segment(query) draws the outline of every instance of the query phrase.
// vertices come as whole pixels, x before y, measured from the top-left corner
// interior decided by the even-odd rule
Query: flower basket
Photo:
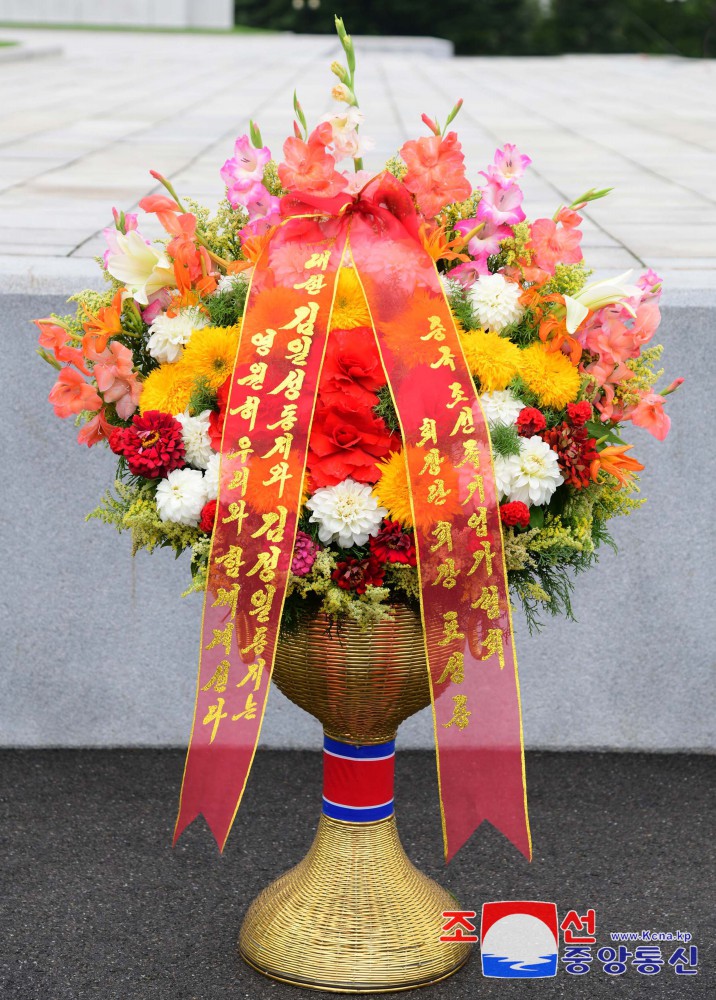
[[[547,218],[527,220],[519,180],[531,162],[510,143],[497,151],[476,187],[468,180],[458,135],[448,129],[463,103],[459,100],[442,125],[423,115],[429,135],[407,141],[381,171],[364,171],[353,42],[336,20],[346,62],[332,64],[340,107],[311,130],[296,98],[294,130],[276,164],[253,122],[221,170],[227,197],[215,214],[181,200],[170,181],[153,171],[162,189],[139,203],[165,227],[166,239],[152,242],[140,235],[138,216],[115,210],[102,265],[109,289],[77,294],[74,314],[39,319],[40,355],[59,372],[49,397],[58,417],[75,417],[83,445],[107,444],[117,458],[117,478],[93,516],[132,534],[133,550],[165,548],[190,555],[191,591],[205,595],[196,706],[174,837],[202,814],[222,850],[242,797],[258,741],[272,672],[280,689],[324,724],[325,788],[317,838],[307,858],[254,901],[241,928],[240,954],[268,976],[321,989],[370,991],[423,985],[453,973],[467,959],[467,944],[439,933],[452,898],[411,866],[398,841],[391,800],[394,739],[400,721],[432,704],[446,860],[488,819],[530,858],[520,699],[511,610],[520,601],[532,626],[541,611],[569,614],[573,574],[592,565],[609,537],[608,520],[639,508],[636,461],[621,433],[630,424],[664,438],[670,426],[664,402],[682,379],[657,392],[659,347],[648,346],[659,323],[660,279],[653,272],[593,282],[581,256],[581,213],[609,192],[591,189]]]

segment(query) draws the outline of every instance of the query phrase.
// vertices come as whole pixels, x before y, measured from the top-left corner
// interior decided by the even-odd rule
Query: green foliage
[[[389,387],[386,385],[377,392],[379,402],[372,408],[375,415],[383,419],[386,425],[391,432],[400,432],[400,426]]]
[[[496,424],[490,431],[490,436],[492,447],[494,453],[503,457],[507,457],[519,454],[520,446],[520,439],[515,426],[513,425]]]
[[[248,281],[241,275],[237,275],[232,281],[230,287],[223,291],[217,292],[206,299],[204,303],[208,310],[212,326],[227,327],[236,325],[243,316],[248,289]]]
[[[188,405],[190,415],[195,416],[207,410],[212,410],[216,408],[217,404],[217,391],[204,379],[200,379],[194,386]]]
[[[465,289],[456,281],[449,281],[447,284],[447,296],[450,307],[456,322],[460,324],[465,330],[469,330],[478,328],[479,324],[475,318],[471,304]]]
[[[544,294],[558,293],[564,295],[574,296],[584,287],[592,271],[585,266],[583,262],[571,264],[557,264],[554,275],[544,288]]]

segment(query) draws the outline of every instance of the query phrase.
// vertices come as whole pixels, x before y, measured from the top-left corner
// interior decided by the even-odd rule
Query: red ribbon
[[[426,650],[430,676],[446,858],[450,858],[486,818],[530,857],[518,683],[498,506],[487,428],[435,266],[420,242],[419,220],[409,193],[393,176],[385,174],[373,179],[357,197],[285,196],[281,208],[286,220],[276,231],[255,267],[230,394],[222,448],[221,482],[205,603],[196,709],[175,835],[202,812],[222,849],[241,799],[257,743],[270,679],[296,530],[308,444],[338,268],[345,255],[351,256],[365,293],[385,371],[401,425],[412,502]]]

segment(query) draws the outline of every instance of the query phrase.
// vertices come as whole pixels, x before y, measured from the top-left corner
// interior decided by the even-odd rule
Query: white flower
[[[495,481],[499,500],[510,495],[515,477],[520,470],[519,456],[512,455],[507,457],[496,454],[493,457],[493,464],[495,476]]]
[[[146,346],[151,356],[161,363],[173,363],[179,360],[183,347],[189,340],[194,330],[202,328],[208,324],[208,318],[196,307],[192,306],[181,310],[174,316],[170,316],[166,313],[160,313],[151,324],[149,328],[150,335]]]
[[[306,505],[312,512],[310,521],[319,524],[319,540],[325,544],[336,541],[343,549],[354,545],[364,545],[370,537],[378,533],[382,519],[388,513],[385,508],[379,507],[369,485],[360,484],[349,478],[335,486],[318,489],[308,501]]]
[[[136,230],[130,230],[127,234],[118,233],[116,239],[119,253],[107,255],[107,271],[118,280],[125,284],[129,293],[141,305],[148,305],[149,296],[162,289],[176,284],[174,271],[168,256],[164,253],[147,244]]]
[[[563,483],[564,479],[560,472],[557,455],[544,440],[537,435],[527,438],[520,438],[520,455],[514,457],[516,461],[509,494],[509,501],[521,501],[529,506],[534,505],[540,506],[548,503],[557,487]]]
[[[246,272],[230,272],[220,276],[216,289],[214,294],[220,294],[227,291],[230,291],[243,284],[247,283]]]
[[[197,527],[200,519],[201,511],[207,500],[203,474],[199,470],[179,469],[172,472],[160,482],[156,494],[157,509],[161,520]]]
[[[636,285],[626,284],[627,279],[632,275],[631,269],[616,277],[586,284],[575,296],[564,295],[564,299],[566,307],[566,328],[568,333],[573,334],[579,327],[590,311],[595,311],[611,304],[620,303],[630,314],[635,315],[634,309],[626,300],[635,298],[640,299],[643,293],[641,288]]]
[[[371,140],[359,136],[358,129],[364,119],[364,115],[354,104],[342,111],[322,117],[321,122],[328,122],[332,129],[332,140],[336,163],[346,158],[357,158],[362,156],[373,144]]]
[[[196,416],[192,416],[186,411],[175,416],[175,418],[181,425],[187,463],[199,469],[206,469],[213,454],[209,432],[209,422],[212,411],[208,409]]]
[[[518,416],[525,405],[509,390],[497,390],[492,392],[482,393],[479,398],[485,417],[490,427],[498,424],[511,425],[515,424]]]
[[[506,327],[518,321],[522,317],[523,309],[519,302],[522,291],[518,283],[506,280],[501,273],[481,275],[469,290],[469,297],[480,324],[485,330],[499,333]]]
[[[216,499],[218,496],[220,464],[220,453],[214,452],[211,456],[207,464],[204,476],[204,484],[207,495],[207,500]]]

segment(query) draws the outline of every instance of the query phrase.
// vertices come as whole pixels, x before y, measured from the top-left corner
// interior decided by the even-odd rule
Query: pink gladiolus
[[[61,369],[56,383],[50,392],[48,398],[59,418],[66,418],[84,411],[98,411],[102,405],[102,399],[91,385],[85,381],[80,372],[68,367]]]
[[[488,257],[498,253],[500,249],[500,241],[511,234],[508,226],[498,224],[492,219],[488,218],[483,224],[478,233],[469,240],[467,247],[468,252],[474,260],[484,263]],[[480,220],[474,218],[467,220],[461,220],[455,226],[455,230],[465,236],[478,225]]]
[[[78,434],[78,443],[86,444],[89,448],[103,440],[108,439],[113,429],[113,425],[109,424],[104,416],[104,411],[100,410],[96,415],[89,420],[81,429]]]
[[[514,225],[525,220],[525,214],[521,207],[523,196],[521,189],[516,183],[503,183],[492,177],[485,186],[481,188],[482,196],[477,211],[477,217],[479,221],[490,221],[497,225]]]
[[[128,348],[116,341],[113,341],[94,366],[93,372],[98,388],[103,395],[105,402],[114,402],[119,418],[126,420],[136,411],[142,388],[132,367],[132,353]]]
[[[219,173],[229,189],[237,181],[251,180],[260,182],[263,178],[264,170],[271,158],[271,153],[268,147],[255,148],[247,134],[236,138],[233,157],[225,162]]]
[[[494,163],[489,166],[486,172],[481,173],[489,180],[495,179],[499,182],[508,182],[522,176],[532,161],[530,157],[520,153],[514,144],[508,143],[501,149],[496,149],[494,157]]]
[[[581,231],[573,227],[561,228],[551,219],[542,218],[535,221],[531,227],[531,238],[529,246],[533,254],[533,263],[550,274],[554,274],[556,263],[577,263],[583,259],[580,243],[582,236]]]
[[[652,392],[641,395],[639,403],[631,413],[631,420],[637,426],[643,427],[659,440],[663,441],[669,432],[671,421],[664,409],[664,398],[660,395]]]
[[[109,256],[122,253],[116,238],[121,232],[116,225],[103,228],[102,232],[108,247],[103,256],[104,265],[107,266]],[[138,216],[134,213],[125,213],[124,220],[125,220],[124,233],[138,229]],[[119,212],[113,207],[112,212],[116,222],[120,217]]]
[[[659,299],[662,291],[662,278],[651,268],[646,272],[640,276],[636,283],[643,291],[642,301],[646,301],[650,299]]]

